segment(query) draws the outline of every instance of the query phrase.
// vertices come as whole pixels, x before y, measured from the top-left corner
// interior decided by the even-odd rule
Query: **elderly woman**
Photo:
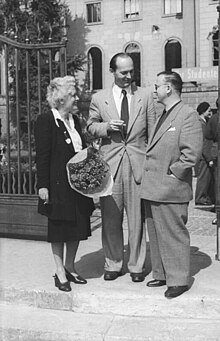
[[[51,81],[48,87],[47,94],[47,100],[51,108],[51,111],[38,117],[35,128],[36,156],[39,198],[38,213],[48,216],[48,240],[51,244],[56,267],[55,280],[55,285],[59,290],[66,291],[71,291],[70,281],[81,285],[88,282],[76,272],[74,263],[80,240],[85,240],[91,235],[90,222],[90,216],[94,208],[92,199],[83,196],[72,189],[68,182],[66,168],[66,164],[70,158],[86,146],[81,130],[78,117],[72,113],[74,104],[76,97],[74,77],[69,76],[55,78]],[[64,242],[66,246],[65,266],[64,264]]]

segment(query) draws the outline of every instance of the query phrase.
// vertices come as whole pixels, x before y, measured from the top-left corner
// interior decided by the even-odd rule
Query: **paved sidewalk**
[[[153,324],[154,318],[165,327],[169,325],[166,319],[171,319],[171,325],[180,322],[174,322],[175,319],[184,319],[182,327],[195,321],[194,327],[198,329],[196,340],[210,341],[211,340],[220,341],[220,329],[212,327],[220,324],[220,262],[215,260],[216,248],[216,227],[210,223],[216,215],[206,208],[196,207],[190,202],[188,227],[191,235],[191,264],[192,286],[190,290],[178,298],[168,301],[164,296],[165,287],[157,288],[148,288],[145,283],[151,279],[151,268],[148,242],[148,251],[146,259],[146,280],[141,283],[133,283],[125,265],[124,269],[124,275],[113,282],[103,281],[103,268],[104,262],[101,241],[101,220],[98,208],[94,213],[92,219],[92,237],[87,241],[81,242],[77,256],[76,268],[88,281],[87,285],[72,285],[72,292],[64,293],[55,288],[52,276],[54,275],[54,265],[50,245],[46,242],[10,239],[4,238],[0,239],[0,287],[1,300],[0,311],[9,316],[19,316],[19,310],[23,316],[29,316],[25,309],[40,309],[46,314],[45,308],[50,310],[61,318],[64,311],[74,312],[74,319],[78,318],[78,314],[92,314],[91,319],[102,316],[107,318],[107,327],[114,331],[115,338],[101,337],[96,340],[149,340],[161,340],[149,336],[146,331],[136,339],[128,336],[133,332],[128,327],[132,321],[143,326],[147,323]],[[0,318],[0,328],[14,330],[7,319],[3,321]],[[127,224],[125,218],[124,225],[125,247],[125,264],[127,257]],[[18,340],[53,340],[57,338],[40,338],[38,333],[38,338],[22,338]],[[211,326],[209,336],[201,328],[207,324]],[[74,337],[65,340],[89,340],[89,336],[84,338]],[[184,339],[176,337],[172,338],[167,338],[162,339],[179,341]],[[111,317],[118,316],[117,324]],[[194,340],[194,338],[190,339],[188,334],[185,340]],[[20,327],[25,335],[22,322]],[[3,338],[0,340],[17,340]],[[124,337],[120,336],[124,329]],[[120,321],[125,321],[121,326]],[[202,335],[206,335],[204,339]]]

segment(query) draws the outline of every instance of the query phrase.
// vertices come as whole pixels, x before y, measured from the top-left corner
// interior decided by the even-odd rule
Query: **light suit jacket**
[[[149,134],[155,122],[155,114],[153,98],[153,93],[147,88],[141,88],[136,86],[132,86],[132,95],[127,134],[127,136],[124,140],[123,135],[120,131],[112,132],[107,132],[108,123],[113,119],[120,119],[119,115],[117,111],[113,95],[112,89],[102,90],[93,95],[90,107],[90,112],[87,126],[90,133],[97,138],[101,138],[101,152],[105,160],[109,164],[113,178],[114,178],[123,155],[126,151],[129,158],[134,178],[137,183],[141,182],[142,171],[146,146]]]
[[[192,187],[192,168],[196,163],[200,157],[202,151],[203,141],[203,135],[198,113],[186,105],[182,101],[176,105],[154,136],[154,133],[159,117],[150,135],[146,152],[141,189],[141,197],[147,200],[159,202],[179,203],[184,202],[188,202],[193,198]],[[175,178],[169,174],[174,173]]]

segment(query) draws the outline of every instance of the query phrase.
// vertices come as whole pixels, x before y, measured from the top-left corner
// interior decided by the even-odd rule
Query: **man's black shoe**
[[[212,224],[215,225],[217,224],[217,218],[215,218],[212,220]]]
[[[185,292],[189,289],[188,286],[171,286],[173,287],[168,287],[167,291],[164,294],[166,298],[174,298],[179,296]]]
[[[133,282],[143,282],[145,278],[145,277],[144,273],[131,273],[130,275],[132,279]]]
[[[166,281],[164,280],[158,280],[154,279],[156,280],[152,280],[147,283],[147,286],[150,287],[158,287],[166,285]]]
[[[113,271],[105,271],[104,276],[104,280],[114,280],[118,278],[118,277],[122,275],[122,274],[121,272]]]

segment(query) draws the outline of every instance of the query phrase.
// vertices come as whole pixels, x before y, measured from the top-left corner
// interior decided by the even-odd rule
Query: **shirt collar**
[[[59,127],[59,125],[57,121],[58,119],[61,120],[65,125],[65,122],[63,118],[61,116],[59,112],[56,108],[53,108],[51,109],[55,120],[56,125]],[[69,113],[69,119],[72,121],[71,119],[72,117]]]
[[[207,122],[205,118],[206,117],[200,116],[200,119],[206,123]]]
[[[119,98],[122,94],[122,90],[123,88],[120,88],[118,85],[114,84],[113,87],[113,91]],[[124,88],[127,92],[130,96],[131,92],[131,86],[130,86],[126,88]]]
[[[177,107],[177,103],[178,104],[182,101],[180,100],[178,101],[174,104],[167,110],[166,109],[166,113],[170,113],[174,108],[176,105]]]

